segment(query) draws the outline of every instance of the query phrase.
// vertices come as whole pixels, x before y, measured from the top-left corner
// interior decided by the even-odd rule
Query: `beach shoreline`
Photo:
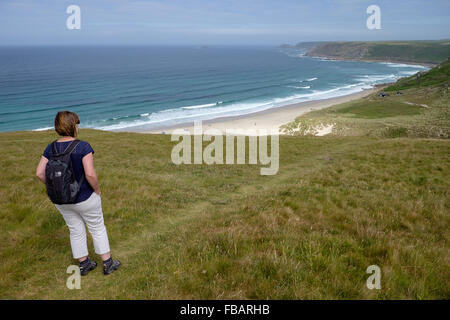
[[[254,130],[260,132],[265,130],[268,134],[272,134],[276,133],[281,134],[280,127],[294,120],[298,117],[312,111],[328,108],[334,105],[343,103],[362,98],[374,93],[388,86],[390,84],[384,83],[362,91],[346,95],[324,99],[294,103],[289,104],[252,113],[236,116],[228,116],[202,121],[202,132],[211,129],[215,129],[224,133],[228,130],[230,131],[247,130],[245,131]],[[138,128],[117,130],[113,131],[142,133],[151,134],[170,134],[177,130],[189,131],[192,135],[194,132],[194,121],[190,121],[186,123],[150,129],[144,125]]]
[[[363,89],[362,91],[345,95],[323,99],[293,103],[267,109],[246,114],[233,116],[223,116],[212,119],[202,120],[202,132],[211,129],[215,129],[219,130],[225,134],[227,130],[235,132],[241,130],[254,130],[258,131],[263,130],[274,133],[283,134],[280,130],[281,126],[293,121],[298,117],[312,111],[328,108],[335,105],[347,102],[365,97],[382,89],[394,83],[396,81],[377,84],[369,89]],[[158,127],[146,125],[130,128],[119,129],[114,131],[155,134],[170,134],[176,130],[184,130],[194,134],[194,121],[188,121],[184,123]],[[399,63],[411,65],[416,65],[428,68],[436,66],[438,64],[386,59],[382,60],[374,59],[353,59],[316,55],[312,56],[306,55],[307,57],[340,61],[353,61],[381,63]]]

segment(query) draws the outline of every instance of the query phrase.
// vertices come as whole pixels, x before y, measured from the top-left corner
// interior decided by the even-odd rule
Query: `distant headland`
[[[420,40],[416,41],[385,41],[345,42],[301,42],[294,45],[284,44],[279,47],[289,49],[297,49],[304,52],[305,56],[318,57],[340,60],[386,61],[409,63],[419,63],[433,66],[446,60],[450,55],[450,40]]]

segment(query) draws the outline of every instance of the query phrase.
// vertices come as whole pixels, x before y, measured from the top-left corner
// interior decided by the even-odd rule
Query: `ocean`
[[[80,126],[105,130],[138,130],[142,128],[155,129],[193,121],[240,115],[282,106],[287,104],[328,98],[350,94],[427,69],[423,66],[392,63],[341,61],[305,57],[303,52],[273,47],[196,46],[188,47],[0,47],[0,131],[33,130],[51,129],[57,111],[70,110],[79,114],[81,121]]]

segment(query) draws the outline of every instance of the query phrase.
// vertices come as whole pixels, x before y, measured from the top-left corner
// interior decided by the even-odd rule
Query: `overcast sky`
[[[450,0],[444,0],[284,0],[26,0],[0,0],[0,45],[64,45],[75,44],[160,45],[193,44],[197,45],[262,44],[277,45],[283,43],[318,40],[403,40],[426,39],[450,39]],[[78,5],[81,9],[81,30],[67,30],[66,25],[67,14],[65,9],[72,4]],[[367,6],[377,4],[381,9],[381,30],[368,30],[366,26]]]

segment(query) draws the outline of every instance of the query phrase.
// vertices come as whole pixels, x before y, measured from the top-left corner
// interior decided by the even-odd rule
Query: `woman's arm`
[[[44,185],[46,180],[45,176],[46,164],[47,166],[48,159],[43,156],[42,156],[40,161],[37,167],[36,171],[36,175],[40,181],[44,183]]]
[[[92,152],[83,157],[82,161],[86,178],[89,183],[94,190],[95,193],[100,194],[100,189],[96,172],[94,168],[93,156]]]

